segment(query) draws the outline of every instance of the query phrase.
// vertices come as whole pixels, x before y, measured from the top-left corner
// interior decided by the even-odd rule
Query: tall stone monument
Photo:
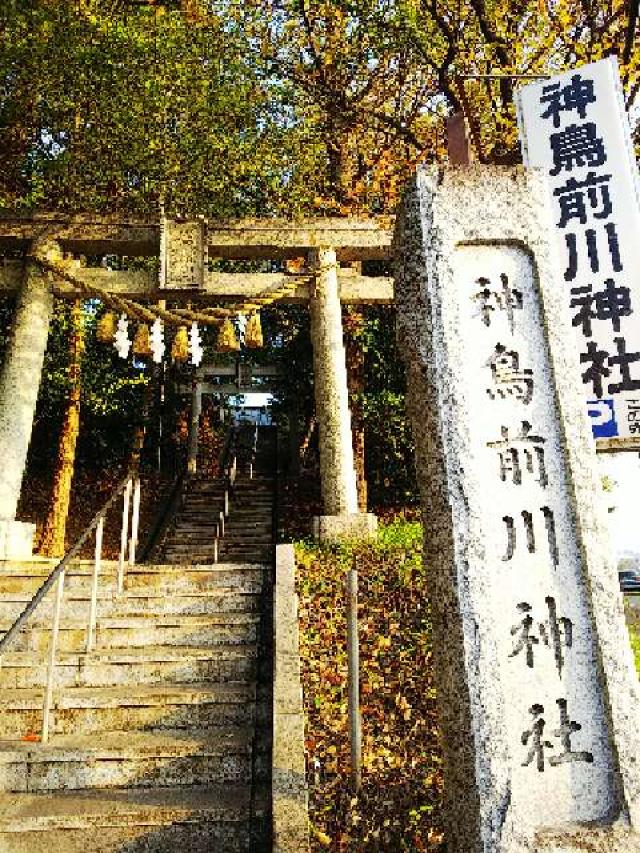
[[[536,171],[475,168],[419,172],[398,218],[396,235],[398,332],[407,370],[409,410],[415,437],[425,532],[424,558],[431,580],[436,671],[445,762],[447,838],[451,853],[532,853],[539,851],[640,851],[640,700],[614,564],[610,559],[602,511],[594,445],[584,409],[578,363],[561,275],[555,258],[543,176]]]

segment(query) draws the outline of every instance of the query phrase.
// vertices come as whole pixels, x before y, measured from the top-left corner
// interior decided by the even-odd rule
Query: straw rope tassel
[[[251,349],[257,349],[264,346],[263,334],[261,325],[260,314],[256,312],[249,317],[245,329],[245,345]]]
[[[219,332],[216,347],[217,351],[226,352],[236,351],[240,349],[240,345],[236,335],[236,332],[233,323],[228,318],[222,325]]]
[[[150,357],[152,354],[149,326],[144,323],[138,325],[134,339],[132,350],[134,355],[141,357]]]
[[[188,344],[189,344],[187,327],[183,326],[180,326],[175,335],[171,350],[171,355],[174,360],[180,362],[188,360],[189,353]]]
[[[112,344],[114,342],[116,329],[116,318],[114,312],[108,311],[102,315],[97,324],[96,335],[97,340],[102,343]]]

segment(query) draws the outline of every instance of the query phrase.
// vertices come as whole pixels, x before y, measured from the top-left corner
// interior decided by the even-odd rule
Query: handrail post
[[[219,516],[220,520],[220,532],[221,538],[224,538],[225,532],[225,522],[224,513],[221,511]]]
[[[218,537],[216,536],[214,540],[214,563],[217,564],[218,562]]]
[[[229,513],[229,492],[228,488],[225,488],[224,497],[224,513],[225,517],[228,517]]]
[[[101,566],[102,548],[105,516],[103,514],[98,523],[96,529],[95,552],[91,592],[90,611],[87,632],[86,650],[88,654],[93,648],[95,643],[95,635],[97,616],[97,604],[99,573]]]
[[[48,742],[49,736],[51,710],[55,672],[61,609],[62,605],[65,579],[65,571],[63,568],[58,577],[53,617],[49,655],[47,670],[47,680],[45,690],[43,708],[43,719],[41,739],[42,744]]]
[[[129,526],[129,520],[132,489],[132,480],[128,479],[124,492],[120,547],[117,583],[117,590],[118,594],[122,593],[124,585],[124,574]]]
[[[137,476],[134,483],[133,498],[133,503],[131,527],[131,535],[129,545],[129,566],[135,565],[136,553],[136,549],[138,538],[141,488],[140,480]]]

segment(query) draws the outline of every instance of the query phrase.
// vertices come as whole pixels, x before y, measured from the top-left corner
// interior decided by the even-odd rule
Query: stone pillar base
[[[33,544],[36,528],[35,524],[11,520],[0,520],[0,560],[30,560],[33,556]]]
[[[356,513],[352,514],[326,515],[313,517],[313,538],[319,542],[333,542],[347,539],[370,538],[375,535],[377,528],[377,517],[372,513]]]

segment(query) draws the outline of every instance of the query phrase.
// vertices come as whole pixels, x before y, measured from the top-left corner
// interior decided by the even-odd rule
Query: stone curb
[[[308,794],[305,773],[304,717],[300,671],[298,617],[298,601],[295,589],[295,558],[293,544],[276,545],[276,564],[274,598],[274,665],[273,720],[272,794],[273,802],[273,852],[278,853],[302,853],[309,850]]]

